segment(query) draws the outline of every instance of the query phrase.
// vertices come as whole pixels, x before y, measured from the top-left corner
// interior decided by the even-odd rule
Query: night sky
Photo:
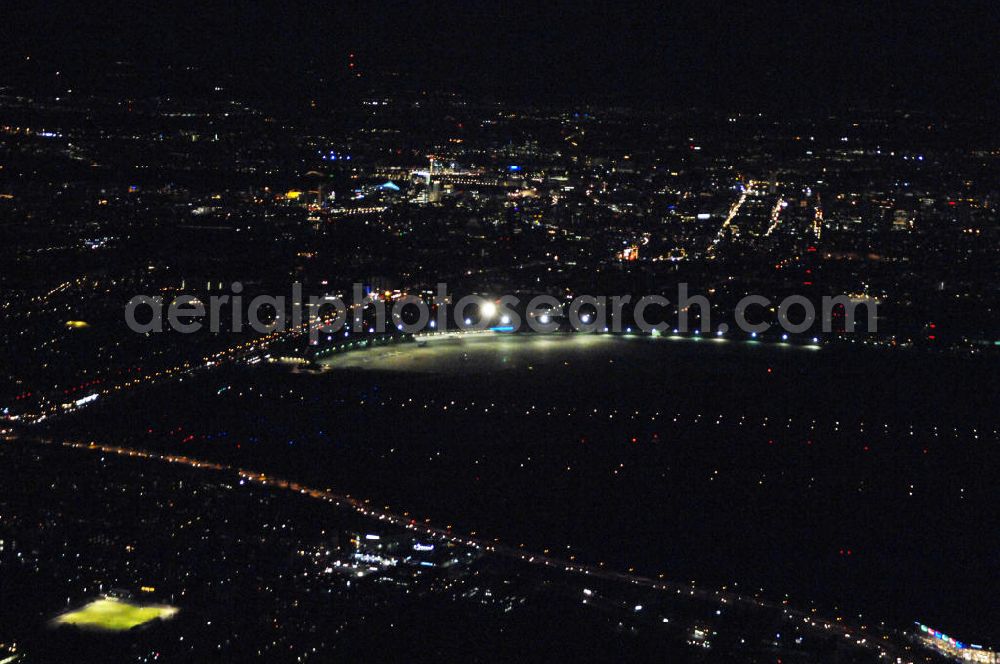
[[[461,91],[533,101],[608,101],[686,106],[709,104],[731,109],[784,108],[818,111],[852,105],[892,108],[923,108],[988,112],[1000,101],[997,64],[1000,11],[989,3],[953,2],[808,3],[496,3],[350,3],[339,1],[320,3],[234,3],[214,8],[205,3],[158,3],[156,8],[75,3],[63,6],[26,3],[5,10],[3,67],[12,76],[23,74],[23,56],[30,55],[43,65],[84,72],[121,58],[149,68],[193,64],[252,83],[313,86],[315,71],[342,72],[352,51],[360,70],[373,81],[395,71],[413,88]]]

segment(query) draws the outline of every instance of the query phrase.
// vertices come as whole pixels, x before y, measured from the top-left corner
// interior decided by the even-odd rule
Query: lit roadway
[[[533,565],[585,577],[620,582],[659,591],[688,596],[717,603],[720,607],[739,604],[782,611],[786,619],[795,624],[804,632],[820,638],[836,636],[857,647],[889,661],[913,664],[912,653],[902,645],[900,638],[890,640],[889,633],[877,628],[869,631],[868,626],[848,627],[840,616],[833,621],[817,618],[815,614],[789,608],[787,600],[779,604],[721,589],[712,591],[672,582],[642,576],[603,568],[603,563],[596,567],[546,555],[528,553],[523,548],[505,545],[479,537],[459,535],[449,526],[443,528],[431,526],[428,518],[421,522],[406,513],[392,512],[388,505],[381,509],[369,506],[371,501],[334,493],[331,489],[312,487],[259,472],[177,455],[162,454],[141,450],[91,443],[66,441],[61,443],[64,447],[182,465],[193,468],[233,474],[242,480],[277,489],[289,491],[342,508],[350,509],[363,516],[446,542],[509,558],[514,558]],[[594,598],[594,591],[584,590],[583,597]]]
[[[732,207],[731,207],[716,236],[712,241],[706,252],[707,257],[711,257],[716,247],[725,236],[726,232],[749,195],[753,194],[753,188],[755,183],[752,179],[748,184]]]
[[[780,223],[780,213],[782,209],[786,204],[786,203],[783,199],[779,197],[770,214],[770,224],[765,233],[764,232],[764,237],[768,237],[776,230]]]
[[[294,327],[285,331],[276,331],[230,347],[194,361],[187,361],[169,368],[151,372],[98,390],[78,399],[60,403],[50,402],[47,406],[44,402],[38,412],[23,414],[22,420],[27,423],[37,423],[52,417],[73,412],[102,398],[124,392],[138,387],[172,379],[181,379],[200,370],[207,370],[225,363],[238,361],[266,350],[277,342],[302,336],[312,329],[319,330],[332,321],[318,320],[312,323]]]

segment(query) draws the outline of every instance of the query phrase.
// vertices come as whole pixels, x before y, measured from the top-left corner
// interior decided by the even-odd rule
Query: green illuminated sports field
[[[159,618],[166,619],[173,617],[179,610],[168,606],[139,606],[120,600],[109,598],[103,598],[94,601],[78,610],[58,616],[54,622],[59,625],[71,624],[82,628],[110,631],[125,631]]]

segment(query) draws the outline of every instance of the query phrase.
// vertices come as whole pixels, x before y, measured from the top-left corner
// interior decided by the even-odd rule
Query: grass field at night
[[[54,622],[58,625],[74,625],[81,628],[105,631],[125,631],[158,619],[169,619],[179,612],[177,608],[161,605],[142,606],[112,598],[102,598],[93,601],[79,609],[57,617]]]

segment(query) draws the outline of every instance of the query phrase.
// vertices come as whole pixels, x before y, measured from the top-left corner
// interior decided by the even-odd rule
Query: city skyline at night
[[[975,3],[818,4],[350,3],[28,6],[5,7],[0,93],[0,662],[407,661],[609,661],[859,663],[1000,662],[1000,595],[991,581],[997,561],[1000,320],[1000,138],[996,8]]]

